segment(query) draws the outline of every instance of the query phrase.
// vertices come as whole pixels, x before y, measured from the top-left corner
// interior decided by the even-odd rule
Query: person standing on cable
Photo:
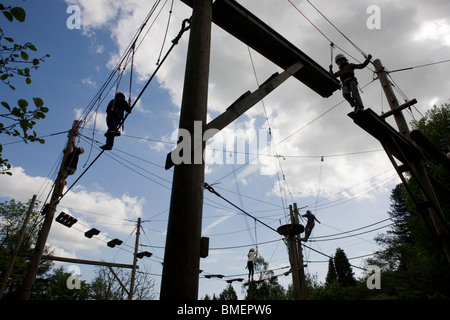
[[[307,220],[307,223],[305,229],[305,237],[300,239],[302,241],[308,241],[310,235],[315,225],[315,221],[317,221],[319,223],[321,222],[312,214],[310,210],[307,210],[305,214],[302,215],[303,218],[304,216]]]
[[[114,99],[110,101],[107,107],[106,114],[107,112],[106,123],[107,121],[108,130],[105,134],[106,140],[106,144],[100,147],[101,149],[106,150],[112,150],[115,136],[120,136],[119,126],[124,118],[124,111],[131,113],[131,108],[129,102],[126,101],[126,96],[121,92],[117,92]]]
[[[258,246],[256,246],[256,252],[254,248],[252,248],[250,249],[247,256],[248,256],[247,267],[249,272],[248,281],[248,282],[253,281],[255,280],[253,279],[254,273],[254,263],[258,254]]]
[[[363,103],[359,93],[358,87],[358,83],[354,73],[354,69],[364,69],[369,63],[372,57],[370,54],[362,64],[357,64],[349,63],[346,57],[342,54],[337,54],[335,58],[335,62],[339,67],[339,71],[333,74],[332,65],[331,63],[329,73],[336,77],[339,77],[342,83],[342,93],[344,98],[350,103],[351,107],[353,107],[355,112],[357,112],[364,109]]]

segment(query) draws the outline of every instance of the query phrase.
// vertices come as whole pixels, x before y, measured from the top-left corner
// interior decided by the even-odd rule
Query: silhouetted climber
[[[84,148],[80,147],[77,147],[73,146],[71,153],[68,155],[66,160],[64,164],[61,181],[60,182],[60,189],[55,193],[57,196],[62,197],[64,188],[66,184],[66,180],[69,175],[73,175],[76,171],[79,157],[79,155],[84,153]]]
[[[307,218],[307,223],[305,229],[305,237],[300,239],[302,241],[308,241],[310,235],[315,225],[315,221],[318,221],[316,222],[320,223],[320,221],[316,219],[316,217],[310,212],[312,211],[307,210],[305,214],[304,214],[301,216]]]
[[[346,57],[342,54],[338,54],[335,58],[335,62],[339,67],[339,71],[333,73],[332,69],[332,65],[330,65],[329,73],[336,77],[340,77],[342,84],[342,93],[344,98],[350,103],[351,107],[355,108],[354,112],[357,112],[364,109],[363,103],[359,93],[358,87],[358,83],[354,73],[354,69],[362,69],[366,67],[369,63],[372,57],[370,54],[362,64],[357,64],[349,63]]]
[[[111,150],[113,146],[115,137],[120,135],[119,127],[121,123],[124,118],[124,113],[125,111],[129,113],[131,112],[130,104],[126,100],[125,94],[118,92],[113,100],[110,101],[107,107],[107,115],[106,119],[108,130],[105,134],[106,140],[106,144],[100,147],[101,149],[106,150]]]
[[[252,248],[250,249],[248,255],[247,267],[249,272],[248,281],[248,282],[253,281],[254,271],[254,261],[255,261],[258,254],[258,246],[256,246],[256,252],[254,248]]]

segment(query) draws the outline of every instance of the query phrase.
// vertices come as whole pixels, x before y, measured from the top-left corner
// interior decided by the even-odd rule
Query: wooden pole
[[[141,222],[141,218],[138,218],[136,234],[135,250],[134,252],[133,265],[131,277],[131,281],[129,293],[129,300],[131,300],[133,299],[134,289],[135,275],[136,273],[137,257],[139,243],[140,229]]]
[[[20,297],[23,300],[28,300],[30,296],[32,287],[34,283],[38,269],[53,220],[57,205],[59,202],[59,198],[58,193],[61,189],[61,184],[63,183],[64,167],[67,158],[71,152],[74,145],[73,141],[78,134],[78,130],[80,123],[79,121],[74,121],[72,128],[69,132],[68,137],[68,141],[65,149],[64,150],[64,154],[55,183],[51,199],[49,205],[49,210],[47,211],[35,246],[34,253],[28,267],[27,274],[25,278],[24,285]]]
[[[296,237],[296,242],[298,258],[298,269],[300,284],[301,299],[304,300],[308,299],[307,298],[306,289],[306,282],[304,269],[305,265],[303,259],[302,245],[300,240],[300,236],[298,234]],[[294,222],[299,225],[299,218],[298,216],[299,214],[297,206],[297,202],[293,204],[294,208],[294,218],[295,218]]]
[[[21,229],[19,232],[18,236],[13,252],[11,256],[10,261],[5,271],[0,288],[0,299],[3,294],[8,282],[8,279],[14,266],[16,258],[22,244],[23,239],[31,214],[33,210],[36,198],[36,195],[33,195],[31,202],[28,209]]]
[[[435,193],[427,172],[423,163],[421,160],[411,160],[409,164],[411,172],[416,179],[422,191],[425,200],[431,201],[431,205],[428,210],[438,236],[440,238],[444,251],[449,262],[450,262],[450,234],[445,221],[446,221],[438,199]],[[400,107],[397,99],[394,93],[386,72],[380,60],[376,59],[374,63],[375,68],[385,94],[391,109],[397,111]],[[410,133],[408,126],[401,110],[393,114],[399,130],[399,131],[405,138],[411,142]]]
[[[290,259],[292,276],[293,286],[294,300],[302,300],[301,281],[299,271],[299,266],[300,268],[298,257],[296,236],[289,236],[288,239],[289,255]],[[293,210],[292,205],[289,205],[291,224],[295,224],[295,218]]]
[[[198,300],[198,283],[200,260],[201,232],[204,182],[204,162],[202,157],[204,149],[203,132],[197,132],[199,122],[203,129],[206,123],[209,75],[212,11],[212,0],[196,0],[194,3],[187,57],[179,128],[189,132],[191,139],[191,150],[183,150],[190,153],[196,146],[201,145],[201,157],[196,156],[192,164],[183,163],[175,166],[174,171],[163,268],[160,295],[160,299],[165,300],[171,299],[178,300]]]

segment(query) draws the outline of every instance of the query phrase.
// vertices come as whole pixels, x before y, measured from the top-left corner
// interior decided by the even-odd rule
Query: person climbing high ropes
[[[258,254],[258,246],[256,246],[256,252],[254,248],[252,248],[250,249],[248,255],[247,267],[249,272],[248,278],[248,282],[253,281],[254,269],[254,261],[255,261]]]
[[[358,90],[358,83],[354,73],[354,69],[364,69],[369,63],[372,57],[369,53],[366,59],[362,64],[358,64],[350,63],[347,59],[343,54],[337,54],[335,58],[335,62],[339,67],[339,71],[333,74],[332,63],[330,66],[329,73],[336,77],[340,77],[342,84],[342,93],[344,98],[350,103],[351,107],[353,107],[355,112],[357,112],[364,109],[363,103]]]
[[[74,136],[73,141],[69,147],[69,151],[72,150],[70,154],[68,155],[64,164],[61,178],[60,182],[60,186],[59,190],[55,193],[58,197],[62,197],[63,195],[63,191],[66,184],[66,180],[69,175],[73,175],[76,171],[79,158],[80,155],[84,153],[84,148],[75,146],[75,138]]]
[[[114,99],[110,101],[107,107],[107,115],[106,119],[108,130],[105,134],[106,138],[106,144],[100,147],[101,149],[106,150],[112,150],[115,136],[120,136],[119,126],[124,118],[124,113],[125,111],[129,113],[131,112],[131,108],[129,102],[127,102],[125,95],[121,92],[117,92]]]
[[[308,241],[310,235],[315,225],[315,221],[317,221],[319,223],[321,222],[312,214],[310,210],[307,210],[305,214],[304,214],[301,216],[307,218],[307,223],[305,229],[305,237],[300,239],[302,241]]]

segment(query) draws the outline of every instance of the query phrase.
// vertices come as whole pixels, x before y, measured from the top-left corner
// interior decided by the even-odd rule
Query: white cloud
[[[95,88],[97,87],[97,83],[94,81],[89,77],[82,79],[82,83]]]

